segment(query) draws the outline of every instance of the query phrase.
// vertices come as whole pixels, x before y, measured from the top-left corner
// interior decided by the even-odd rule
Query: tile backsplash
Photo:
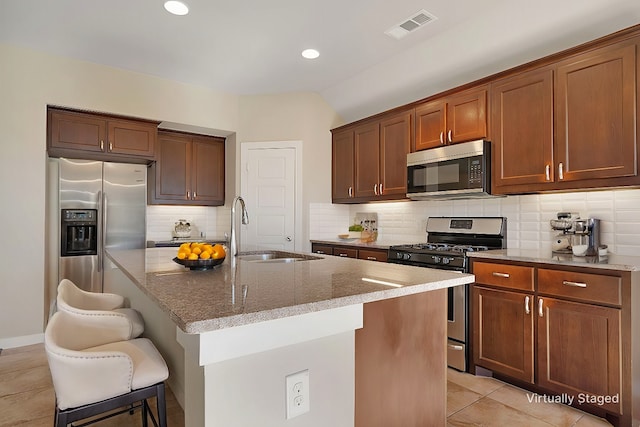
[[[552,241],[558,233],[550,228],[549,221],[556,217],[557,212],[566,211],[579,213],[582,218],[594,217],[601,220],[601,243],[608,245],[610,252],[622,255],[640,255],[640,189],[619,190],[512,196],[496,198],[446,201],[416,201],[346,205],[315,203],[310,205],[310,239],[335,239],[338,234],[346,232],[356,213],[370,211],[378,213],[378,240],[410,243],[426,241],[426,221],[429,216],[507,216],[507,245],[511,248],[550,250]]]
[[[181,206],[153,205],[148,205],[146,210],[147,226],[147,240],[163,241],[172,239],[173,235],[174,224],[180,219],[185,219],[191,224],[192,230],[191,236],[195,239],[202,237],[212,239],[224,238],[224,233],[230,231],[230,210],[225,207]]]

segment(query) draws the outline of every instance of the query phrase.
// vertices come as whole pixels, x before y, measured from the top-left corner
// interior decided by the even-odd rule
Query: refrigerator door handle
[[[100,217],[98,223],[99,230],[98,235],[97,262],[97,271],[102,273],[104,261],[104,246],[105,242],[106,218],[106,194],[102,191],[98,191],[98,214]]]

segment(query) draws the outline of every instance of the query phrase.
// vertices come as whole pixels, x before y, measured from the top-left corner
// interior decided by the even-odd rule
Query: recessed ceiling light
[[[172,0],[164,2],[164,6],[167,11],[175,15],[180,15],[180,16],[188,14],[189,10],[188,6],[184,3],[180,1]]]
[[[307,59],[313,59],[318,58],[320,54],[319,53],[317,50],[313,49],[306,49],[302,51],[302,56]]]

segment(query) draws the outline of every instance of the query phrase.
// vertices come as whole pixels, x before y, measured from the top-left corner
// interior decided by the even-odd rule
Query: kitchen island
[[[240,256],[208,271],[190,271],[172,261],[176,249],[155,248],[143,250],[112,250],[108,252],[109,264],[105,269],[105,291],[125,294],[131,306],[141,311],[145,319],[145,335],[153,340],[167,361],[171,372],[169,384],[183,407],[186,426],[277,426],[372,425],[366,414],[388,414],[408,425],[423,425],[428,411],[444,423],[446,412],[446,288],[473,282],[473,276],[436,270],[310,254],[275,254],[286,258],[266,260]],[[291,419],[286,419],[285,376],[304,370],[309,371],[310,411]],[[403,399],[404,411],[393,409],[397,400]],[[406,400],[403,387],[415,397]],[[389,423],[377,417],[381,426]],[[439,410],[429,410],[431,404]]]

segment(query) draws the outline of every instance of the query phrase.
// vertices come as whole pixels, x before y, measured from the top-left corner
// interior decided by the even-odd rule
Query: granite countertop
[[[468,253],[468,257],[487,259],[536,263],[567,266],[573,266],[622,271],[640,271],[640,256],[627,256],[610,253],[606,257],[592,256],[587,257],[581,256],[575,256],[571,254],[561,254],[553,253],[548,250],[502,249]]]
[[[361,242],[359,238],[353,239],[343,239],[337,238],[335,239],[311,239],[310,242],[312,243],[325,244],[346,246],[361,247],[377,249],[381,249],[388,250],[390,246],[408,244],[407,239],[405,239],[402,241],[393,241],[389,240],[379,239],[373,242]]]
[[[134,250],[108,250],[107,255],[123,272],[185,332],[193,334],[356,304],[386,299],[470,283],[475,279],[473,275],[424,268],[329,256],[306,254],[295,255],[312,259],[293,262],[260,262],[238,259],[232,263],[229,257],[218,267],[205,271],[191,271],[172,261],[176,253],[175,248],[150,248]]]

